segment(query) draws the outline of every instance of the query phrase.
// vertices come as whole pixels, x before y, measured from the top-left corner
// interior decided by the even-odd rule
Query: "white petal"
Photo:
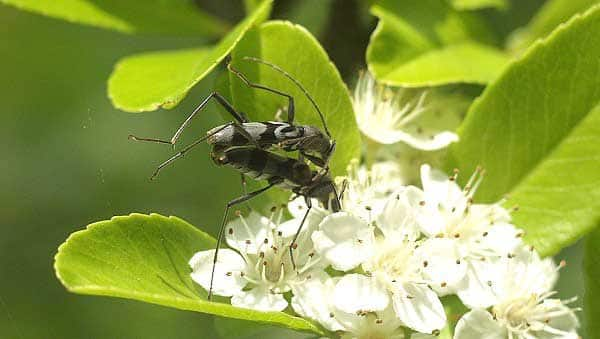
[[[467,267],[466,276],[462,286],[458,290],[457,294],[463,303],[470,308],[485,308],[498,303],[498,298],[495,288],[498,283],[497,282],[505,272],[501,268],[503,262],[497,262],[490,259],[483,261],[476,259],[468,259],[463,261]]]
[[[523,232],[518,230],[511,224],[505,223],[499,223],[492,225],[487,231],[487,236],[479,238],[481,242],[480,244],[486,248],[490,249],[500,256],[506,256],[510,254],[513,254],[518,246],[522,246],[521,238],[517,235]]]
[[[247,308],[260,311],[282,311],[287,307],[288,303],[285,299],[282,294],[278,294],[272,293],[268,288],[262,287],[256,287],[248,291],[243,291],[235,295],[231,299],[231,303],[233,306]]]
[[[395,287],[397,289],[392,296],[394,309],[399,319],[408,327],[422,333],[431,333],[436,330],[440,330],[446,325],[446,317],[444,309],[441,302],[435,292],[426,286],[409,283],[398,283]]]
[[[219,249],[215,271],[213,285],[213,293],[217,295],[226,296],[231,296],[239,292],[246,284],[246,280],[241,277],[241,273],[246,269],[246,264],[242,257],[234,251],[229,249]],[[209,291],[213,264],[213,258],[215,250],[199,251],[190,259],[189,264],[192,269],[191,277],[194,281],[202,286],[205,290]]]
[[[413,333],[410,337],[410,339],[435,339],[439,338],[439,336],[435,336],[430,334],[420,333]]]
[[[298,197],[295,199],[290,201],[287,206],[288,210],[293,217],[294,218],[302,218],[307,210],[307,206],[304,197]],[[312,203],[311,215],[313,214],[321,216],[321,219],[326,216],[329,212],[320,206],[319,201],[313,198]]]
[[[509,212],[499,204],[495,203],[496,204],[475,204],[471,205],[470,210],[470,214],[471,218],[475,219],[479,219],[483,222],[494,224],[501,223],[511,223],[511,216]]]
[[[514,271],[523,272],[522,277],[521,286],[527,287],[527,290],[532,293],[541,294],[552,290],[558,279],[558,271],[551,257],[541,259],[537,252],[528,248],[521,247],[516,250],[516,256],[513,262],[513,267],[519,267]]]
[[[307,218],[295,242],[295,248],[293,252],[296,265],[303,266],[310,258],[314,256],[314,246],[311,237],[312,233],[317,229],[320,222],[323,218],[323,216],[317,216],[311,212]],[[303,218],[295,218],[290,220],[289,220],[282,223],[277,227],[276,232],[282,236],[286,247],[292,244],[293,239],[299,228]],[[329,265],[323,260],[321,267]]]
[[[508,337],[506,330],[495,321],[493,319],[491,314],[485,310],[481,309],[475,309],[463,315],[456,325],[454,339],[504,339]]]
[[[576,330],[579,326],[579,322],[573,310],[571,310],[558,299],[545,299],[541,306],[546,309],[548,313],[562,313],[562,315],[557,317],[551,317],[545,326],[545,330],[536,332],[536,337],[544,339],[574,339],[578,338]],[[556,334],[561,332],[563,334]]]
[[[390,305],[383,311],[365,314],[352,314],[339,311],[335,312],[335,316],[345,328],[346,334],[340,338],[375,338],[400,339],[404,339],[404,333],[401,322],[397,319],[392,307]]]
[[[253,254],[257,254],[261,251],[260,248],[266,245],[264,243],[265,238],[270,245],[272,242],[272,229],[274,228],[274,224],[267,218],[253,211],[246,217],[240,216],[227,224],[225,232],[227,244],[238,251]]]
[[[379,228],[386,237],[399,237],[414,241],[419,237],[420,232],[417,226],[417,220],[415,207],[424,199],[422,191],[416,187],[410,186],[394,192],[386,203],[382,212],[377,219],[377,224]]]
[[[534,337],[534,338],[539,339],[581,339],[582,337],[578,335],[576,331],[572,331],[558,334],[554,334],[546,332],[535,332]]]
[[[526,297],[532,294],[540,295],[553,290],[553,287],[558,277],[558,272],[551,258],[541,259],[536,252],[522,246],[515,251],[515,257],[498,261],[499,267],[495,270],[500,273],[496,277],[492,277],[493,282],[492,286],[493,290],[499,301],[505,301],[519,297]]]
[[[386,291],[385,287],[378,283],[375,278],[357,274],[350,274],[342,277],[337,283],[334,290],[334,304],[336,308],[344,312],[354,314],[360,311],[364,312],[379,311],[383,310],[388,306],[389,302],[388,292]]]
[[[316,251],[327,259],[336,270],[346,271],[352,269],[371,257],[373,252],[374,240],[374,228],[361,219],[344,212],[340,212],[327,216],[320,225],[320,230],[316,231],[312,234],[312,238]]]
[[[454,200],[459,197],[463,196],[462,189],[453,180],[449,180],[449,176],[441,171],[433,169],[427,164],[421,165],[421,180],[423,188],[427,198],[436,201],[445,201]]]
[[[391,141],[395,140],[395,142],[402,141],[417,149],[428,151],[438,150],[447,146],[451,143],[459,141],[458,135],[449,131],[444,131],[431,135],[415,133],[418,130],[407,129],[406,132],[397,131],[394,135],[389,135],[389,140]]]
[[[441,238],[431,238],[423,242],[417,249],[415,254],[423,264],[422,272],[425,278],[431,281],[432,288],[440,295],[446,295],[451,293],[455,293],[466,274],[467,268],[467,263],[461,258],[457,244],[453,239]]]
[[[295,312],[304,317],[312,319],[319,322],[330,331],[334,331],[343,330],[344,328],[335,318],[331,316],[333,311],[332,297],[335,284],[331,278],[321,279],[313,278],[302,284],[298,284],[293,287],[293,296],[291,300],[291,304]]]
[[[376,163],[369,169],[365,166],[359,166],[358,162],[355,158],[348,167],[347,184],[342,199],[343,210],[351,213],[369,222],[375,220],[382,211],[390,195],[394,192],[401,188],[404,180],[398,164],[389,161]]]
[[[317,204],[314,204],[305,221],[302,227],[301,233],[312,233],[318,226],[322,221],[328,214],[328,212],[321,208],[314,206]],[[281,233],[282,237],[292,237],[296,234],[305,215],[306,209],[306,205],[301,205],[305,208],[298,215],[294,215],[294,218],[281,223],[277,226],[276,231]],[[295,208],[288,205],[289,210],[295,210]],[[293,200],[295,201],[299,199]]]

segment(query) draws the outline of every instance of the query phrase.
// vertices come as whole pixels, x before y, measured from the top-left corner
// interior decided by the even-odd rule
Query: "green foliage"
[[[514,32],[508,42],[508,49],[517,53],[522,52],[536,40],[545,36],[551,32],[558,25],[565,22],[573,15],[584,11],[593,5],[600,2],[599,0],[549,0],[543,6],[535,15],[531,20],[527,26]]]
[[[295,98],[296,114],[296,122],[303,124],[308,124],[323,128],[317,113],[304,94],[291,81],[281,74],[266,66],[243,60],[243,57],[257,57],[279,66],[302,84],[314,99],[325,116],[328,127],[338,145],[331,163],[333,172],[336,176],[344,173],[347,165],[351,159],[359,156],[360,148],[360,136],[356,123],[348,91],[337,70],[315,38],[304,27],[281,21],[271,21],[248,33],[232,52],[233,65],[241,71],[252,81],[290,94]],[[287,99],[265,91],[249,88],[234,75],[230,73],[229,78],[231,97],[236,108],[246,113],[252,120],[263,121],[273,120],[278,109],[287,108]],[[284,111],[283,117],[288,117]]]
[[[246,13],[249,14],[253,12],[260,4],[261,0],[243,0],[244,8]]]
[[[370,70],[379,81],[390,85],[405,86],[426,86],[460,82],[486,83],[494,79],[508,59],[502,52],[489,45],[494,40],[487,28],[475,13],[462,12],[454,10],[444,0],[428,0],[417,2],[388,0],[379,2],[372,7],[372,13],[380,19],[367,50],[367,62]]]
[[[454,164],[465,173],[471,172],[479,164],[486,169],[486,179],[478,191],[477,200],[493,201],[511,191],[510,202],[518,204],[521,209],[514,216],[515,223],[526,230],[526,240],[537,248],[541,254],[550,255],[573,242],[594,227],[600,215],[600,150],[597,145],[600,132],[600,65],[597,58],[600,52],[600,6],[596,6],[584,15],[577,17],[551,34],[548,39],[530,49],[523,58],[511,64],[497,81],[489,86],[483,94],[472,106],[459,132],[461,140],[451,148]]]
[[[600,232],[600,228],[598,228],[587,237],[586,241],[584,255],[585,288],[584,305],[584,310],[587,326],[587,338],[592,339],[600,339],[600,325],[597,320],[600,319]]]
[[[110,296],[131,299],[192,311],[214,314],[222,316],[278,325],[294,329],[322,334],[320,329],[308,321],[280,312],[261,312],[234,307],[228,304],[210,302],[206,301],[206,292],[195,286],[190,277],[189,259],[198,251],[214,248],[216,240],[179,218],[157,215],[132,214],[128,216],[113,217],[110,221],[102,221],[89,225],[86,230],[73,233],[65,243],[61,245],[55,259],[55,270],[59,279],[68,290],[75,293]]]
[[[333,0],[304,0],[296,3],[294,7],[290,9],[289,17],[290,21],[303,26],[319,39],[327,27]]]
[[[316,339],[317,337],[313,334],[302,332],[293,331],[285,328],[257,324],[256,322],[251,321],[227,318],[217,317],[214,321],[216,330],[222,338],[233,339],[277,339],[281,338],[292,339]]]
[[[395,84],[418,86],[432,86],[458,82],[464,82],[485,84],[498,75],[508,60],[506,56],[495,48],[472,42],[467,42],[448,46],[426,52],[400,65],[385,76],[387,80],[392,78]]]
[[[485,8],[490,8],[505,9],[509,6],[507,0],[451,0],[451,3],[454,8],[458,10],[473,10]]]
[[[442,300],[447,317],[447,325],[442,330],[439,336],[439,339],[452,339],[454,336],[454,330],[458,321],[468,310],[462,303],[458,297],[454,295],[442,297]]]
[[[125,58],[117,64],[108,84],[108,94],[115,107],[125,111],[134,112],[152,111],[161,108],[173,108],[184,98],[188,91],[218,65],[222,60],[235,46],[249,29],[258,22],[267,18],[273,0],[264,0],[258,8],[241,22],[215,46],[211,48],[143,53]]]
[[[209,38],[222,35],[225,31],[227,25],[219,19],[203,12],[190,1],[158,0],[135,1],[105,0],[101,1],[89,0],[54,0],[50,1],[36,0],[0,0],[0,2],[17,8],[68,21],[128,33],[152,33],[178,35],[184,35]]]

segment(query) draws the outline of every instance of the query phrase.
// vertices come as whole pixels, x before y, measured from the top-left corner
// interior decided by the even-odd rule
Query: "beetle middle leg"
[[[226,223],[230,208],[238,204],[242,203],[251,199],[268,190],[276,185],[276,183],[270,183],[269,185],[258,190],[254,191],[232,200],[227,203],[217,238],[217,242],[213,259],[213,263],[211,275],[210,286],[208,293],[208,300],[211,300],[216,263],[217,263],[218,255],[219,248],[222,242],[224,232],[226,225]]]
[[[307,209],[295,234],[289,247],[289,253],[293,269],[295,270],[296,269],[296,265],[295,260],[293,254],[293,250],[297,248],[297,244],[296,242],[307,218],[312,208],[312,203],[310,199],[310,198],[305,197],[305,202],[307,206]]]

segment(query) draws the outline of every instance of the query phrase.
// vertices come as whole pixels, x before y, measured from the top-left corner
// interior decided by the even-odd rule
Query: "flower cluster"
[[[404,326],[422,334],[435,335],[446,326],[447,319],[440,297],[454,293],[471,310],[459,319],[454,338],[480,338],[487,335],[496,338],[576,338],[577,319],[567,303],[553,298],[552,288],[559,270],[550,259],[540,259],[536,252],[522,243],[522,232],[510,223],[510,213],[498,204],[475,204],[472,197],[481,182],[482,172],[478,170],[462,189],[456,182],[457,172],[450,177],[425,165],[421,168],[422,188],[400,185],[380,173],[361,170],[351,170],[348,187],[356,187],[372,200],[366,201],[356,191],[346,190],[342,198],[343,210],[336,213],[313,207],[293,251],[296,265],[294,270],[288,251],[293,236],[306,208],[298,199],[287,206],[293,218],[283,222],[281,209],[268,218],[253,212],[247,217],[241,216],[227,225],[226,240],[231,249],[221,249],[216,267],[214,294],[231,297],[232,305],[264,311],[282,311],[289,307],[285,293],[291,293],[291,307],[297,314],[317,321],[329,330],[350,338],[402,338]],[[193,269],[192,278],[208,290],[214,250],[198,252],[189,263]]]
[[[474,196],[484,177],[484,172],[478,168],[462,188],[458,183],[458,170],[448,175],[426,164],[419,167],[420,185],[410,186],[398,162],[375,162],[368,168],[356,161],[351,163],[346,177],[337,179],[345,185],[340,197],[342,210],[334,213],[319,207],[315,200],[296,242],[292,245],[292,240],[304,217],[307,207],[302,199],[292,200],[287,207],[292,218],[284,221],[282,209],[274,210],[269,218],[254,212],[228,223],[225,235],[230,249],[220,250],[215,272],[213,294],[231,297],[231,305],[263,311],[288,311],[320,323],[322,327],[341,338],[404,338],[408,332],[411,338],[429,338],[438,335],[449,323],[441,297],[455,294],[469,310],[459,319],[454,332],[454,339],[497,338],[577,338],[578,321],[569,302],[554,298],[553,287],[563,263],[557,266],[551,259],[543,259],[522,241],[523,232],[512,224],[510,212],[502,206],[503,201],[491,204],[475,204]],[[371,78],[365,77],[359,81],[355,98],[358,119],[364,119],[363,133],[383,143],[401,141],[423,149],[436,149],[456,140],[456,135],[445,130],[429,138],[429,144],[417,134],[412,136],[400,130],[420,120],[426,110],[423,106],[424,95],[414,97],[404,104],[394,95],[388,99]],[[214,249],[197,253],[190,261],[193,280],[206,289],[210,286]]]

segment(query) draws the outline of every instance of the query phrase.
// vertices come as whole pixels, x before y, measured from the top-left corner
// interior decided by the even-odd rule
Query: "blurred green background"
[[[239,176],[231,171],[221,170],[212,165],[204,146],[163,173],[155,183],[147,181],[155,166],[171,154],[170,148],[127,141],[127,134],[169,137],[189,111],[205,96],[212,86],[213,78],[204,79],[175,110],[133,115],[115,110],[106,97],[106,81],[115,62],[121,57],[145,50],[193,46],[204,42],[193,39],[130,36],[46,18],[0,5],[0,157],[0,338],[217,338],[211,316],[118,299],[75,295],[66,292],[54,275],[52,264],[57,247],[73,232],[92,222],[132,212],[156,212],[166,215],[176,215],[214,234],[225,202],[240,192]],[[321,6],[312,6],[312,11],[297,10],[289,0],[276,2],[274,17],[295,19],[307,25],[318,37],[349,83],[364,63],[364,51],[375,22],[365,9],[367,5],[348,0],[320,1]],[[580,248],[576,246],[558,257],[567,259],[570,265],[562,271],[561,294],[565,296],[581,295]],[[500,35],[525,23],[541,1],[528,1],[526,8],[514,13],[508,12],[492,18]],[[233,23],[244,15],[241,1],[213,1],[201,1],[201,6]],[[189,140],[222,121],[213,107],[185,133]]]

